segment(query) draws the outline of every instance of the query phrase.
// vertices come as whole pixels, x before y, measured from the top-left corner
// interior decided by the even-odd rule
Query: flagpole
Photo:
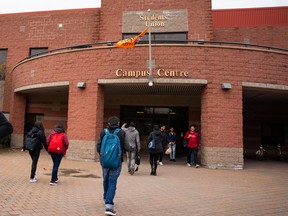
[[[150,13],[151,11],[150,9],[146,10],[148,11],[148,15],[149,31],[149,75],[148,84],[149,86],[153,86],[152,70],[152,53],[151,38],[151,17]]]

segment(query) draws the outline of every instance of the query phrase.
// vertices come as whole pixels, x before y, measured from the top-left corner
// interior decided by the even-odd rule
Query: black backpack
[[[27,133],[25,143],[25,149],[30,151],[34,151],[37,147],[39,140],[38,136],[36,135],[38,134],[36,134],[31,131]]]

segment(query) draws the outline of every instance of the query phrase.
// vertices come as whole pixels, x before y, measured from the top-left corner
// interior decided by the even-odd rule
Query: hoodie
[[[63,145],[64,147],[62,152],[64,157],[66,154],[66,152],[69,146],[69,143],[67,135],[65,132],[66,131],[62,128],[54,128],[56,129],[52,130],[48,137],[47,141],[48,147],[54,134],[59,133],[63,133]]]
[[[126,129],[125,124],[123,124],[121,128],[121,129],[125,131],[125,150],[127,151],[131,151],[136,152],[136,150],[140,151],[141,146],[140,143],[140,139],[138,130],[134,127],[130,126],[127,128]]]
[[[163,147],[162,143],[163,141],[163,137],[162,133],[159,129],[159,127],[154,127],[153,132],[150,133],[148,137],[147,143],[147,147],[150,141],[152,141],[154,135],[155,143],[155,149],[150,149],[148,148],[148,150],[150,154],[163,153]]]

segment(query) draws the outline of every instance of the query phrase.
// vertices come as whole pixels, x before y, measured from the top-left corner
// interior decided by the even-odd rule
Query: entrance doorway
[[[183,134],[187,131],[188,127],[188,118],[189,120],[188,111],[188,107],[173,107],[139,106],[121,106],[121,112],[120,119],[122,123],[126,122],[127,123],[134,122],[138,131],[139,131],[141,144],[141,149],[146,152],[147,146],[146,148],[147,139],[149,134],[152,130],[155,124],[159,125],[164,124],[168,133],[170,128],[170,127],[174,127],[174,131],[176,132],[178,139],[178,146],[176,153],[181,154],[183,153],[181,134]]]

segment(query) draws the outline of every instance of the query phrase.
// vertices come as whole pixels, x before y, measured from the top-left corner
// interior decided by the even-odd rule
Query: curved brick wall
[[[287,74],[288,70],[287,65],[288,55],[283,53],[277,53],[237,48],[233,49],[226,47],[209,47],[204,45],[194,46],[176,46],[161,45],[153,47],[153,58],[156,62],[156,68],[163,68],[169,70],[175,70],[188,71],[190,79],[204,79],[208,80],[208,84],[203,90],[201,102],[201,123],[203,138],[203,142],[205,146],[222,147],[237,147],[242,146],[243,141],[242,114],[242,82],[270,83],[275,84],[288,85],[288,81]],[[97,83],[98,78],[117,78],[115,73],[117,69],[138,70],[145,70],[148,53],[148,46],[138,46],[133,49],[97,48],[93,49],[72,51],[44,56],[37,59],[32,59],[24,63],[17,66],[12,72],[14,88],[18,88],[28,85],[51,82],[65,81],[69,81],[69,103],[73,104],[69,109],[69,113],[76,115],[78,107],[74,104],[86,104],[92,107],[100,107],[94,99],[95,95],[98,97],[99,89]],[[97,135],[98,131],[90,130],[80,133],[74,127],[69,129],[69,136],[73,139],[77,139],[94,140]],[[226,92],[219,90],[221,82],[230,82],[234,88],[230,91]],[[80,91],[76,87],[76,83],[84,79],[87,84],[85,92]],[[74,116],[74,118],[70,119],[70,124],[78,124],[86,120]],[[87,118],[96,120],[96,116],[92,115]],[[98,122],[98,127],[102,128],[102,122]],[[157,76],[153,75],[156,80]]]
[[[190,73],[188,78],[199,79],[207,79],[210,84],[219,84],[225,81],[241,87],[241,81],[279,84],[288,85],[288,80],[287,75],[288,69],[287,65],[288,55],[284,53],[280,53],[243,49],[233,49],[221,47],[193,46],[171,46],[159,45],[153,47],[153,58],[156,62],[156,68],[163,68],[173,70],[178,69]],[[138,70],[146,70],[146,61],[148,57],[148,47],[144,46],[140,46],[133,49],[99,48],[66,52],[44,56],[36,59],[32,59],[19,65],[11,72],[13,77],[13,89],[27,85],[50,82],[64,81],[77,82],[84,76],[88,83],[93,82],[97,83],[97,79],[102,78],[117,78],[115,74],[117,69]]]

